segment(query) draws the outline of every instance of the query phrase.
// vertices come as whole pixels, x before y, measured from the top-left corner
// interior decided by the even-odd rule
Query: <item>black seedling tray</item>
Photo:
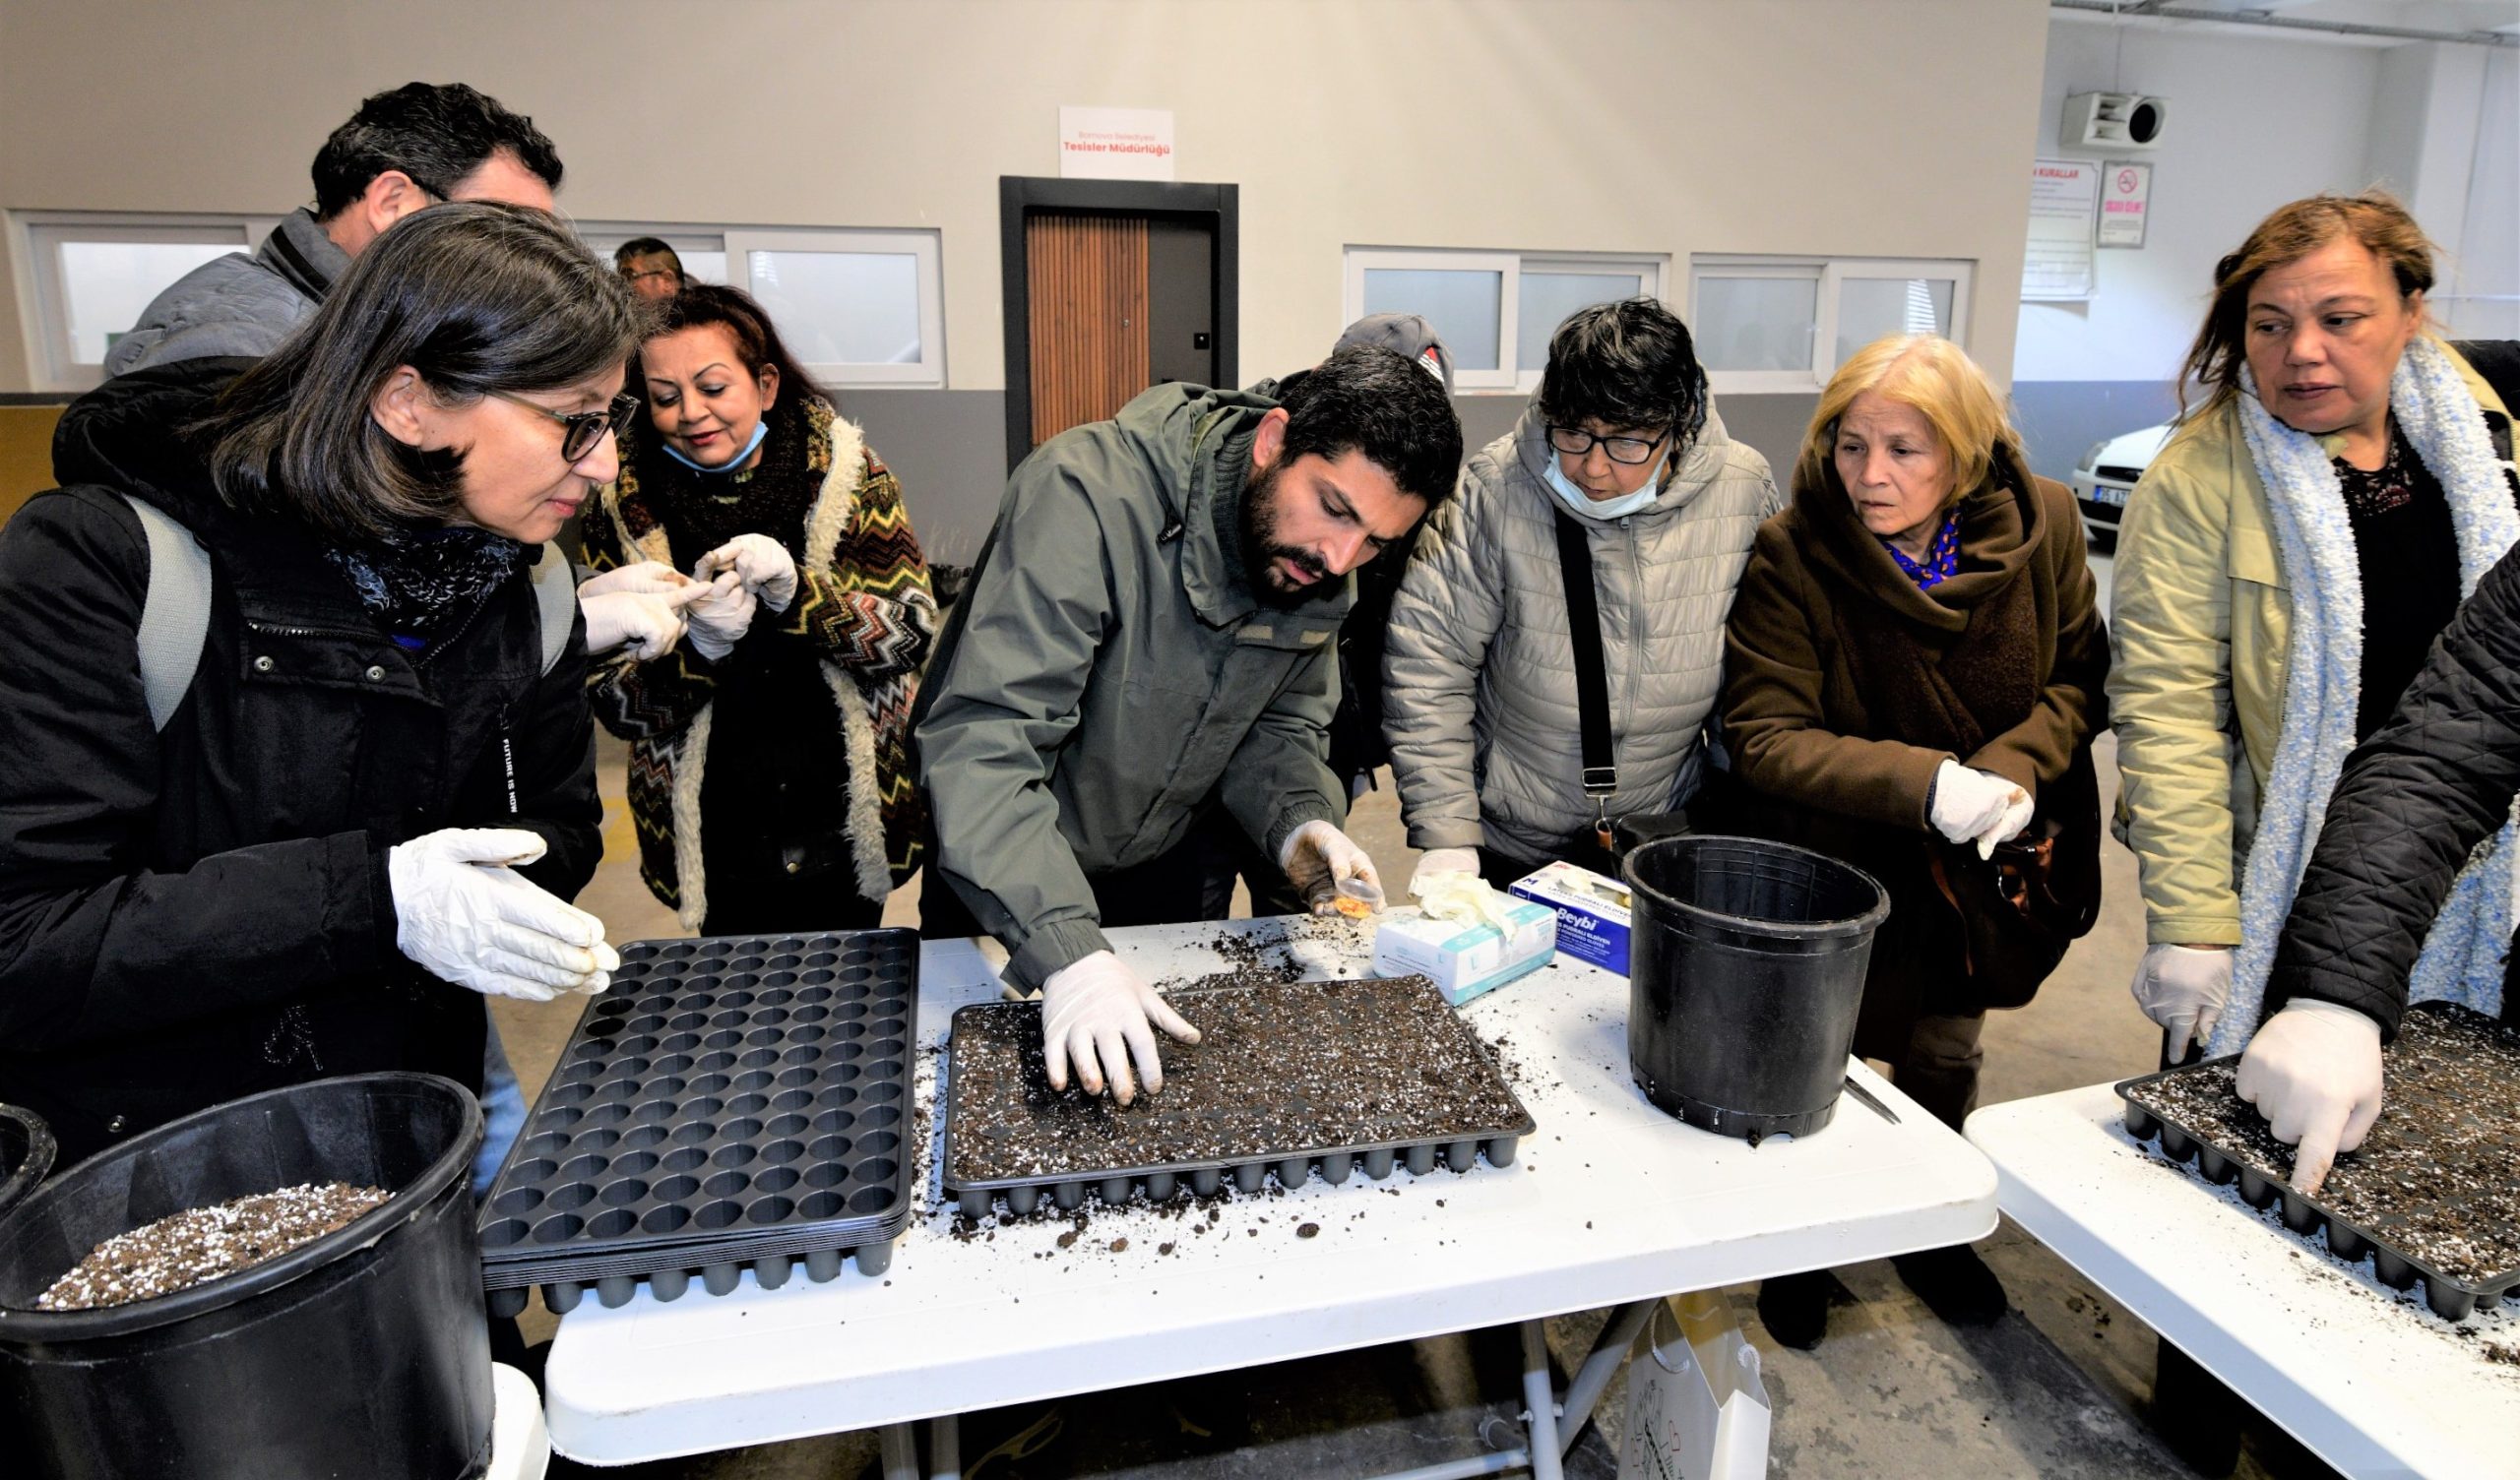
[[[2127,1133],[2140,1140],[2157,1140],[2164,1154],[2178,1162],[2193,1161],[2208,1182],[2236,1185],[2241,1199],[2261,1210],[2279,1204],[2284,1226],[2305,1238],[2324,1229],[2329,1252],[2352,1264],[2370,1256],[2376,1277],[2391,1288],[2409,1290],[2421,1282],[2428,1308],[2447,1321],[2462,1321],[2482,1303],[2520,1298],[2520,1268],[2506,1268],[2481,1279],[2450,1274],[2393,1240],[2386,1229],[2340,1212],[2329,1199],[2303,1196],[2276,1168],[2293,1150],[2274,1141],[2260,1124],[2244,1135],[2188,1123],[2165,1110],[2158,1085],[2180,1077],[2227,1079],[2239,1061],[2236,1055],[2124,1080],[2113,1087],[2124,1102]],[[2391,1127],[2390,1110],[2402,1092],[2421,1091],[2426,1073],[2462,1055],[2463,1043],[2512,1037],[2489,1018],[2456,1005],[2429,1003],[2412,1006],[2383,1061],[2389,1072],[2389,1093],[2374,1139]],[[2440,1200],[2455,1207],[2470,1207],[2507,1227],[2514,1215],[2507,1187],[2497,1198]],[[2482,1114],[2511,1115],[2508,1104],[2496,1109],[2467,1105],[2457,1112],[2472,1122]],[[2330,1189],[2352,1163],[2348,1157],[2331,1174]]]
[[[799,1262],[810,1279],[830,1279],[852,1254],[862,1274],[880,1273],[912,1212],[914,1148],[907,1146],[919,940],[908,930],[639,942],[625,947],[611,988],[589,1005],[482,1208],[478,1228],[492,1314],[514,1315],[536,1284],[555,1313],[572,1309],[590,1286],[608,1307],[624,1303],[644,1277],[662,1300],[679,1296],[696,1275],[711,1293],[723,1293],[746,1265],[766,1287],[783,1283]]]
[[[1141,1190],[1153,1201],[1217,1194],[1228,1181],[1241,1194],[1259,1193],[1270,1175],[1292,1191],[1317,1171],[1331,1184],[1344,1183],[1356,1169],[1379,1181],[1400,1164],[1422,1176],[1439,1164],[1465,1174],[1483,1153],[1492,1166],[1507,1166],[1535,1123],[1470,1029],[1422,976],[1403,979],[1252,984],[1176,991],[1169,1000],[1207,1035],[1199,1046],[1163,1042],[1166,1087],[1123,1110],[1113,1098],[1048,1088],[1037,1002],[966,1006],[954,1015],[947,1058],[947,1131],[943,1190],[969,1217],[985,1215],[1000,1193],[1015,1215],[1031,1214],[1045,1197],[1062,1211],[1079,1207],[1090,1191],[1115,1207]],[[1006,1176],[981,1170],[1018,1126],[1073,1137],[1040,1171]],[[1279,1129],[1289,1117],[1342,1126],[1349,1132],[1306,1143],[1289,1141]],[[1263,1020],[1296,1027],[1279,1035],[1275,1060],[1257,1057],[1266,1046],[1239,1025]],[[1181,1156],[1097,1153],[1177,1137],[1186,1146]],[[1439,1124],[1444,1108],[1425,1102],[1445,1098],[1485,1111],[1479,1119]],[[1415,1060],[1418,1076],[1446,1070],[1441,1079],[1395,1081]],[[983,1079],[1000,1091],[985,1104],[974,1098]]]

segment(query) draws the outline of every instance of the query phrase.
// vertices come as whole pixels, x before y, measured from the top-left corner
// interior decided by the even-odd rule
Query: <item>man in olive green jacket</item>
[[[1197,1033],[1109,950],[1102,922],[1195,918],[1199,869],[1180,850],[1211,794],[1319,908],[1349,877],[1376,884],[1369,859],[1339,830],[1344,793],[1326,764],[1327,725],[1337,707],[1336,636],[1353,597],[1349,573],[1408,531],[1451,489],[1461,456],[1459,424],[1436,382],[1391,349],[1355,346],[1281,383],[1271,396],[1167,383],[1138,396],[1113,420],[1077,427],[1042,445],[1015,471],[976,574],[951,617],[926,682],[916,733],[937,837],[928,933],[951,931],[955,901],[1010,952],[1009,979],[1041,992],[1050,1081],[1063,1089],[1071,1067],[1087,1091],[1133,1098],[1135,1080],[1162,1087],[1152,1022],[1191,1042]]]

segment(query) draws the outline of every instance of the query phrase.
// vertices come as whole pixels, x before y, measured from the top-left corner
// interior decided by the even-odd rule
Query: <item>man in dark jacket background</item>
[[[1063,1089],[1071,1069],[1088,1092],[1162,1086],[1151,1021],[1191,1042],[1197,1033],[1111,952],[1102,927],[1200,918],[1203,891],[1193,830],[1214,799],[1318,908],[1346,877],[1374,881],[1370,861],[1338,828],[1347,794],[1327,764],[1328,726],[1339,703],[1336,639],[1354,595],[1350,573],[1410,531],[1452,489],[1461,455],[1460,427],[1438,380],[1387,347],[1346,348],[1262,395],[1166,383],[1140,395],[1113,419],[1071,429],[1039,448],[1014,474],[978,568],[942,637],[924,688],[917,739],[939,845],[923,907],[930,936],[991,933],[1009,949],[1011,981],[1041,990],[1049,1078]]]
[[[158,294],[131,330],[115,338],[104,362],[109,378],[164,362],[219,356],[260,357],[270,352],[315,306],[364,246],[406,215],[450,200],[482,200],[550,210],[564,169],[551,142],[530,120],[467,85],[412,83],[372,95],[329,137],[310,167],[317,203],[290,213],[252,254],[231,254],[205,264]]]

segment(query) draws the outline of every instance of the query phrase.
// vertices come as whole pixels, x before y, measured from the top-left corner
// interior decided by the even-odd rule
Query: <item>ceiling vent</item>
[[[2167,100],[2142,94],[2094,92],[2069,94],[2064,103],[2059,141],[2064,148],[2109,151],[2147,151],[2159,148],[2167,117]]]

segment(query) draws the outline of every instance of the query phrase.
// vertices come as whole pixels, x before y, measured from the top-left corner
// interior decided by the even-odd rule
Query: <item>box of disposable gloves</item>
[[[1589,963],[1623,976],[1628,974],[1632,896],[1626,884],[1562,861],[1549,864],[1512,885],[1510,894],[1548,906],[1556,913],[1558,949]]]
[[[1416,887],[1421,913],[1388,915],[1376,929],[1373,958],[1376,972],[1383,975],[1421,974],[1433,981],[1447,1001],[1456,1007],[1546,964],[1555,951],[1557,919],[1550,908],[1501,894],[1471,874],[1440,875]]]

